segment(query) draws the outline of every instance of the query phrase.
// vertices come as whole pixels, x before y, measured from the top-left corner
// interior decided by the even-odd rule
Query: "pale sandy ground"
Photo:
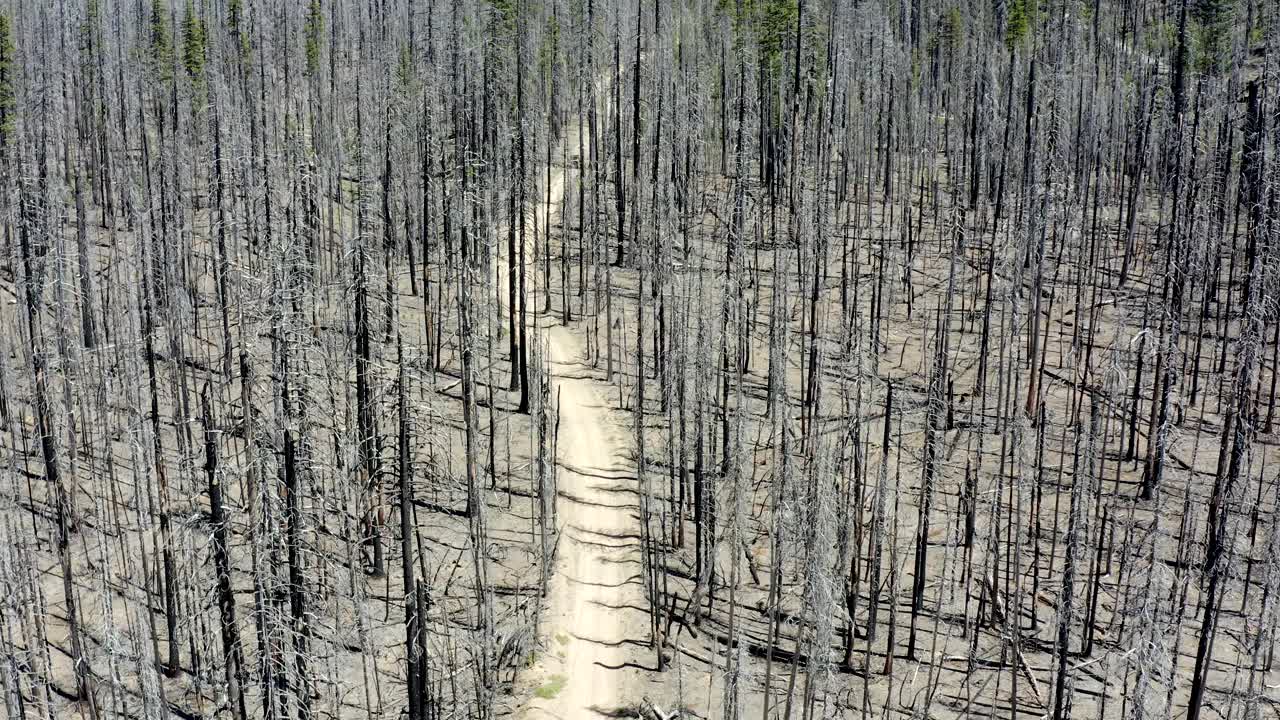
[[[517,717],[567,719],[632,716],[646,685],[645,668],[654,661],[646,646],[647,628],[640,548],[637,483],[628,459],[626,423],[610,406],[604,377],[586,363],[584,331],[576,325],[564,326],[548,315],[530,335],[530,343],[546,340],[548,366],[552,376],[551,401],[559,406],[557,525],[561,531],[557,563],[538,630],[539,650],[534,665],[522,672],[517,688]],[[552,168],[549,194],[536,207],[536,227],[545,228],[558,210],[565,191],[564,167]],[[499,272],[500,297],[505,297],[506,272]],[[568,126],[563,137],[577,138],[576,124]],[[527,277],[536,283],[536,268],[530,266]]]
[[[590,368],[580,364],[582,341],[564,326],[547,329],[553,379],[552,395],[560,401],[560,432],[558,513],[561,532],[559,559],[539,634],[545,646],[535,666],[526,673],[531,697],[519,716],[533,718],[588,718],[623,714],[639,704],[643,669],[636,665],[653,661],[643,642],[647,633],[639,542],[636,482],[624,458],[625,437],[592,379]]]

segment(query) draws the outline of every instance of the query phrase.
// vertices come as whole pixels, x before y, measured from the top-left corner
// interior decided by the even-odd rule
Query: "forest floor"
[[[1187,595],[1191,574],[1166,571],[1180,563],[1181,536],[1196,536],[1204,517],[1188,511],[1208,503],[1209,485],[1217,463],[1216,455],[1206,450],[1222,423],[1223,396],[1211,393],[1212,375],[1201,375],[1204,390],[1198,403],[1192,402],[1169,443],[1172,471],[1155,503],[1134,503],[1141,485],[1145,448],[1151,441],[1144,423],[1135,423],[1124,452],[1127,411],[1114,407],[1095,440],[1103,449],[1096,478],[1089,478],[1076,464],[1080,400],[1074,391],[1083,385],[1110,397],[1128,394],[1111,358],[1125,357],[1143,335],[1144,299],[1159,289],[1138,290],[1159,258],[1143,255],[1135,259],[1135,276],[1128,287],[1081,280],[1088,287],[1098,283],[1093,306],[1085,304],[1088,294],[1079,294],[1075,308],[1057,271],[1048,279],[1047,310],[1037,310],[1044,318],[1042,356],[1047,378],[1040,394],[1044,421],[1032,424],[1024,412],[1014,412],[1028,392],[1021,379],[997,375],[983,359],[985,352],[1025,364],[1028,327],[1005,315],[990,314],[981,291],[993,283],[1003,292],[1018,293],[1012,303],[1035,297],[1024,279],[981,271],[989,262],[973,247],[958,265],[956,287],[964,288],[947,301],[951,254],[938,238],[946,238],[943,222],[925,217],[917,225],[918,236],[926,238],[914,256],[899,255],[891,235],[892,220],[882,207],[859,206],[851,209],[832,245],[828,268],[823,270],[818,291],[811,293],[796,276],[794,267],[802,261],[794,247],[760,242],[746,247],[755,282],[746,292],[750,328],[747,349],[751,357],[743,376],[744,429],[740,430],[748,460],[742,549],[749,563],[735,589],[737,607],[751,609],[735,617],[738,629],[738,697],[744,715],[790,706],[795,683],[808,683],[808,629],[813,621],[804,619],[806,604],[811,602],[797,554],[782,550],[778,564],[778,596],[771,599],[767,582],[775,549],[770,533],[782,527],[785,542],[798,549],[808,540],[810,514],[799,508],[807,498],[798,494],[785,500],[779,520],[774,520],[773,482],[780,453],[776,439],[784,431],[794,438],[795,416],[771,427],[766,406],[773,303],[780,303],[781,325],[791,327],[780,344],[781,376],[791,397],[803,393],[807,340],[801,312],[808,297],[817,297],[823,363],[816,374],[835,397],[826,399],[816,421],[823,429],[816,434],[829,439],[849,432],[851,418],[862,424],[858,436],[868,449],[861,472],[846,457],[844,470],[822,469],[837,477],[854,478],[859,471],[872,480],[883,472],[883,491],[851,482],[841,487],[844,497],[831,499],[834,521],[851,522],[856,507],[860,524],[875,492],[886,494],[881,525],[889,538],[888,578],[881,581],[874,599],[865,592],[857,595],[857,615],[851,624],[837,604],[827,652],[835,659],[848,640],[853,653],[814,684],[826,687],[835,706],[849,713],[881,706],[886,712],[934,717],[1015,716],[1020,713],[1049,713],[1053,690],[1055,618],[1065,593],[1060,578],[1067,555],[1065,542],[1076,475],[1087,481],[1095,508],[1088,529],[1089,537],[1111,537],[1104,551],[1085,553],[1093,589],[1094,617],[1088,621],[1089,650],[1072,651],[1071,675],[1079,696],[1070,702],[1079,716],[1111,717],[1125,714],[1129,680],[1133,653],[1131,609],[1140,593],[1170,598],[1170,588],[1182,587],[1183,602],[1195,602],[1196,594]],[[530,702],[519,717],[644,717],[636,702],[646,696],[668,710],[679,708],[688,717],[708,716],[726,703],[725,649],[732,641],[729,593],[730,561],[738,546],[722,541],[717,550],[716,575],[719,582],[706,597],[706,607],[688,610],[688,599],[697,592],[693,543],[686,543],[688,513],[662,534],[665,580],[659,607],[672,607],[675,622],[663,648],[673,660],[666,673],[647,672],[636,666],[615,674],[603,671],[637,657],[644,668],[653,665],[642,614],[628,610],[598,615],[577,611],[581,605],[637,606],[645,599],[642,581],[636,578],[627,590],[615,593],[602,583],[618,583],[624,575],[643,572],[638,557],[624,570],[610,575],[600,564],[622,550],[574,542],[574,530],[585,517],[588,527],[614,527],[621,502],[636,503],[636,496],[613,491],[601,507],[569,501],[584,481],[595,481],[589,503],[598,503],[596,489],[608,480],[567,474],[561,485],[561,510],[584,511],[580,517],[561,517],[560,525],[568,529],[560,545],[560,572],[552,586],[551,615],[543,620],[547,652],[561,659],[543,658],[527,677],[537,681],[528,692],[555,697],[551,703],[540,698]],[[593,307],[589,297],[555,295],[547,304],[558,309],[566,299],[582,321],[546,330],[555,388],[567,383],[599,400],[600,412],[571,401],[568,386],[561,401],[562,432],[557,462],[568,471],[580,453],[617,453],[634,449],[633,417],[613,421],[602,405],[636,407],[636,337],[639,282],[633,262],[611,265],[604,295],[612,300],[606,317],[598,297]],[[662,279],[667,323],[685,336],[660,350],[670,368],[692,367],[689,394],[697,398],[698,372],[708,372],[697,358],[704,345],[716,342],[714,320],[719,314],[713,297],[722,286],[704,268],[725,267],[720,218],[729,217],[732,187],[726,180],[711,178],[694,206],[705,206],[708,217],[689,242],[694,251],[682,261],[677,258],[680,235],[667,236],[665,261],[674,269]],[[920,486],[931,347],[938,331],[937,317],[947,307],[955,398],[947,402],[956,415],[939,434],[940,462],[932,507],[947,520],[929,529],[926,591],[934,609],[921,615],[916,652],[906,652],[910,606],[909,579],[914,579],[907,551],[915,541]],[[977,533],[992,532],[991,518],[1021,518],[1011,522],[1024,529],[1018,551],[1028,588],[1019,590],[1017,621],[992,622],[975,634],[967,624],[987,591],[1009,599],[1012,573],[1003,578],[1005,588],[972,571],[974,552],[963,543],[966,493],[983,498],[984,507],[974,512]],[[646,420],[649,478],[658,505],[684,502],[683,478],[668,472],[675,465],[664,458],[667,433],[675,433],[678,423],[665,408],[659,413],[653,395],[662,391],[656,376],[649,390]],[[1221,670],[1248,666],[1238,660],[1252,650],[1242,616],[1249,596],[1234,588],[1224,595],[1223,608],[1230,607],[1214,662],[1220,666],[1214,682],[1218,690],[1229,693],[1228,683],[1244,683]],[[1172,679],[1167,701],[1170,716],[1185,705],[1194,659],[1197,623],[1180,618],[1166,630],[1170,647],[1166,671]],[[877,311],[869,299],[878,281],[873,269],[886,263],[898,265],[903,275],[884,284],[880,326],[874,334],[869,324],[850,325],[841,306],[841,289],[854,288],[849,317],[869,318]],[[876,441],[884,431],[883,414],[853,410],[869,402],[874,406],[885,402],[878,389],[893,383],[898,405],[889,429],[897,435],[886,447]],[[837,463],[841,451],[832,448],[848,439],[790,455],[795,462]],[[552,233],[558,232],[558,254],[572,254],[577,231],[571,218],[557,228],[553,216]],[[1063,276],[1089,277],[1085,268],[1067,263],[1072,247],[1053,245],[1051,256],[1062,258]],[[1264,467],[1274,462],[1274,435],[1259,432],[1257,449]],[[1154,401],[1155,386],[1142,384],[1140,363],[1137,399],[1144,415]],[[617,645],[583,648],[573,631],[596,627],[592,636]],[[1099,267],[1109,269],[1120,265],[1120,248],[1111,246],[1100,252]],[[558,169],[552,179],[551,206],[556,208],[565,194],[563,175]],[[1215,363],[1228,351],[1227,341],[1209,334],[1206,342]],[[1262,543],[1250,537],[1243,567],[1251,568]],[[605,380],[601,348],[612,344],[608,363],[615,367],[611,380]],[[595,437],[600,426],[618,437],[615,449]],[[575,422],[583,416],[600,418],[587,434]],[[573,695],[570,690],[594,657],[602,667],[591,668]],[[984,316],[990,318],[990,347],[981,342]],[[1089,595],[1082,579],[1076,579],[1076,597],[1083,602]],[[638,534],[639,518],[631,512],[626,531]],[[1013,651],[1007,625],[1019,629],[1017,651]],[[1082,346],[1108,361],[1080,359]],[[828,560],[843,573],[851,566],[847,559]],[[1140,227],[1145,236],[1155,235],[1157,229],[1144,219]],[[1116,547],[1146,547],[1126,558]],[[824,528],[831,546],[837,546],[834,525]],[[716,502],[727,508],[732,496],[723,490]],[[1084,636],[1086,623],[1081,617],[1071,630]],[[843,345],[845,332],[858,340],[851,349]],[[1105,222],[1118,222],[1119,211],[1103,214]],[[559,322],[555,312],[539,316],[543,322]],[[879,632],[869,636],[866,631],[879,616]],[[867,379],[868,398],[855,401]],[[566,576],[578,581],[578,587],[562,587]],[[634,478],[613,481],[634,489]],[[617,545],[624,539],[588,537]],[[636,603],[616,602],[618,597],[636,597]],[[1259,484],[1259,509],[1267,506]],[[604,458],[592,463],[593,468],[608,466]],[[855,353],[864,353],[865,365],[858,364]],[[566,358],[565,342],[576,352]],[[1011,454],[1020,459],[1016,466],[1007,460]],[[1146,556],[1163,558],[1156,562],[1143,562]],[[608,227],[608,217],[593,227]],[[565,286],[550,285],[553,295]],[[681,450],[686,468],[691,457]],[[567,619],[563,614],[565,607],[574,609]],[[611,325],[613,338],[602,337]],[[767,612],[771,602],[780,610]],[[567,184],[574,186],[573,170]],[[566,365],[568,358],[582,364]],[[632,548],[627,557],[639,556]],[[636,473],[628,461],[627,472]]]

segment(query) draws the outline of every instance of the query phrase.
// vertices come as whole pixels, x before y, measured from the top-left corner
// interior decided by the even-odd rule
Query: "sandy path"
[[[560,396],[560,481],[558,509],[562,533],[558,566],[551,586],[540,635],[546,644],[538,666],[530,674],[536,692],[525,708],[525,717],[584,718],[611,716],[638,703],[638,661],[642,659],[645,621],[638,534],[638,511],[634,477],[624,461],[622,433],[589,377],[588,369],[578,363],[580,344],[570,329],[556,327],[548,329],[554,375],[553,392]]]
[[[524,672],[517,692],[523,700],[517,718],[582,718],[617,717],[640,704],[642,662],[650,662],[644,642],[646,621],[639,536],[638,487],[625,450],[628,446],[625,420],[611,409],[602,375],[586,363],[585,343],[580,327],[564,326],[554,316],[542,316],[531,341],[544,336],[548,342],[553,402],[558,396],[560,417],[558,457],[557,517],[561,533],[558,559],[539,630],[541,646],[535,666]],[[550,207],[544,194],[536,207],[537,227],[544,228],[563,198],[566,175],[562,167],[554,167],[550,179]],[[563,136],[577,141],[577,126],[570,125]]]

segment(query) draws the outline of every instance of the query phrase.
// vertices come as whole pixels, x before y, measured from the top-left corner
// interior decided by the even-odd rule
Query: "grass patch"
[[[549,700],[554,698],[564,688],[567,683],[567,678],[563,675],[556,674],[550,677],[548,682],[536,689],[535,694],[538,698]]]
[[[563,645],[567,645],[569,643],[570,639],[568,635],[563,633],[556,633],[555,636],[556,641]]]

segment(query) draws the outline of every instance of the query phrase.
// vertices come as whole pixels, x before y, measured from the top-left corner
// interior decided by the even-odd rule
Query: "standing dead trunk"
[[[212,544],[223,656],[224,672],[233,720],[246,720],[247,716],[243,687],[245,680],[244,658],[240,642],[236,616],[236,605],[231,580],[228,529],[221,479],[218,466],[218,431],[212,420],[207,383],[202,396],[202,420],[204,427],[205,470],[207,475],[210,504],[210,520],[213,530]]]

